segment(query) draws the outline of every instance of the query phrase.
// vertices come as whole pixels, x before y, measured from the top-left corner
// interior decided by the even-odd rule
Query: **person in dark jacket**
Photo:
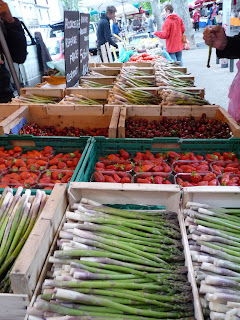
[[[108,42],[108,43],[116,48],[118,48],[118,45],[112,40],[111,35],[110,22],[111,18],[113,20],[115,19],[116,9],[114,6],[108,6],[106,9],[106,14],[103,13],[98,24],[97,35],[97,44],[98,52],[100,56],[102,61],[103,61],[101,53],[101,45],[102,45]]]
[[[0,25],[3,31],[10,53],[14,62],[21,64],[25,62],[27,54],[27,48],[26,39],[20,21],[16,18],[12,17],[12,15],[7,4],[3,1],[0,0]],[[11,101],[13,95],[13,91],[11,87],[10,80],[10,75],[8,70],[6,69],[2,49],[0,43],[0,103],[5,103]]]

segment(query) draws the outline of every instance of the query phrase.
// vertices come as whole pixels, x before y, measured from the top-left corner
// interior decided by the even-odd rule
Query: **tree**
[[[161,5],[159,1],[160,0],[151,0],[150,4],[151,2],[152,11],[154,15],[155,20],[157,25],[157,30],[161,30],[163,21],[162,22],[162,18],[161,11],[162,13]]]
[[[79,0],[61,0],[63,4],[64,10],[69,10],[78,11],[79,9]]]
[[[191,46],[195,46],[195,42],[193,29],[192,24],[190,17],[188,5],[188,0],[171,0],[171,2],[174,8],[174,12],[182,18],[185,26],[185,31],[187,38],[190,42]]]

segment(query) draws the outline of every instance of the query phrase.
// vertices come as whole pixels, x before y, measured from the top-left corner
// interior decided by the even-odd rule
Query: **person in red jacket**
[[[200,17],[201,17],[199,9],[196,9],[196,10],[193,15],[194,25],[195,33],[198,29],[199,32],[199,25]]]
[[[184,47],[182,39],[182,36],[185,31],[185,27],[183,23],[183,20],[177,15],[173,13],[174,9],[172,5],[168,4],[164,7],[163,14],[166,18],[166,19],[162,27],[162,31],[157,31],[153,34],[155,35],[162,39],[166,39],[166,45],[167,51],[171,57],[174,61],[180,61],[182,66],[183,65],[182,60],[182,51]]]

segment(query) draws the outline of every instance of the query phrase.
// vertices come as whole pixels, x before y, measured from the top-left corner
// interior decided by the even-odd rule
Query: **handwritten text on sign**
[[[79,12],[75,11],[64,11],[64,30],[65,52],[66,84],[67,87],[72,87],[78,85],[80,77],[80,73],[79,62],[80,53],[79,46],[80,48],[79,39]]]
[[[89,65],[89,29],[90,15],[88,14],[81,13],[80,16],[80,75],[83,76],[87,74],[88,73]]]

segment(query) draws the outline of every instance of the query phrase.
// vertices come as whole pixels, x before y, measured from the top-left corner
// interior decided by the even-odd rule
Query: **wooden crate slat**
[[[67,95],[74,94],[79,94],[91,99],[102,99],[106,100],[109,94],[109,89],[105,88],[82,88],[78,87],[80,88],[68,88],[65,90],[65,94]]]
[[[233,118],[226,110],[221,107],[217,110],[216,118],[217,120],[225,122],[228,124],[235,138],[236,137],[240,137],[240,127],[236,121]]]
[[[56,185],[49,198],[43,210],[19,256],[15,263],[10,275],[11,284],[14,293],[18,294],[27,294],[30,298],[34,291],[39,276],[47,255],[50,246],[62,218],[61,212],[61,208],[66,206],[67,201],[65,193],[66,187],[65,183]]]
[[[188,188],[184,188],[183,195],[183,209],[188,201],[201,203],[211,205],[211,206],[231,208],[240,208],[240,188],[236,186],[237,187],[219,186],[214,187],[208,186],[203,187],[205,188],[194,187]]]
[[[54,88],[45,88],[28,87],[24,87],[26,88],[21,88],[21,92],[20,90],[21,95],[28,93],[35,95],[46,96],[62,98],[64,97],[64,89]]]
[[[193,106],[179,105],[167,106],[163,105],[162,108],[162,116],[174,118],[181,117],[188,117],[191,115],[197,118],[198,119],[203,115],[201,114],[206,113],[207,117],[212,119],[216,119],[217,110],[219,109],[219,106],[215,105],[209,105],[197,106],[199,105]]]
[[[22,294],[18,295],[14,294],[0,294],[0,311],[1,309],[0,318],[2,320],[23,320],[25,316],[26,312],[26,310],[29,304],[29,300],[27,295]]]

